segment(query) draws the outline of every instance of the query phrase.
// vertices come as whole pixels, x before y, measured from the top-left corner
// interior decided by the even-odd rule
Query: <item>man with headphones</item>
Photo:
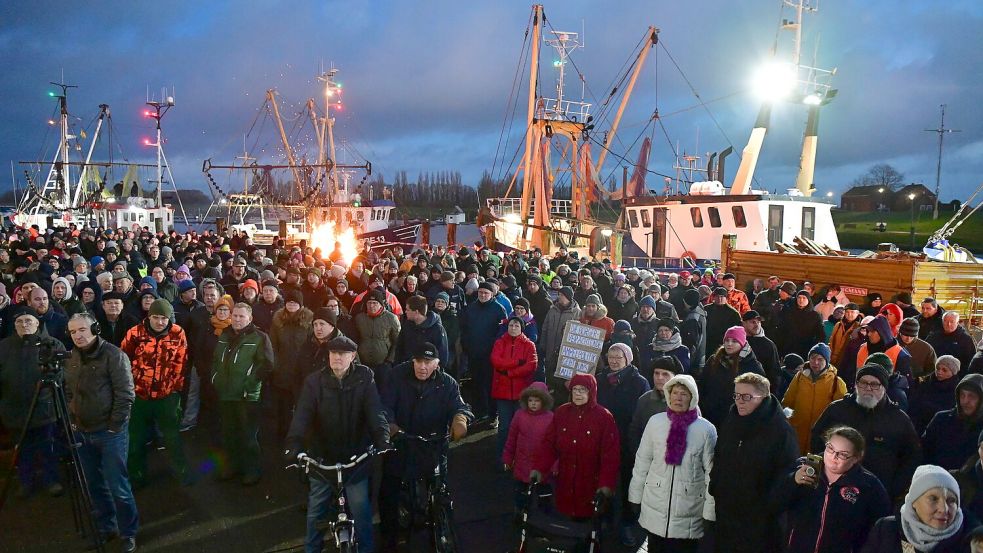
[[[119,536],[121,540],[121,551],[128,553],[136,550],[135,536],[140,522],[127,470],[128,441],[128,424],[135,395],[133,378],[129,359],[119,348],[101,338],[99,324],[90,313],[75,314],[68,322],[68,332],[75,347],[65,366],[65,390],[72,426],[77,431],[80,442],[79,454],[93,503],[93,509],[99,533],[95,539],[104,542]]]

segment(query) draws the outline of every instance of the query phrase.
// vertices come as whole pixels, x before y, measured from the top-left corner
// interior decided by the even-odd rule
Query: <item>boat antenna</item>
[[[935,193],[935,197],[933,211],[933,220],[939,218],[939,213],[940,179],[944,137],[945,133],[957,133],[963,131],[956,129],[946,129],[944,120],[947,104],[940,104],[940,124],[938,128],[934,129],[924,129],[924,132],[934,132],[938,134],[938,150]]]
[[[186,227],[190,226],[188,219],[169,164],[166,159],[163,147],[161,120],[164,116],[175,104],[173,88],[169,96],[166,89],[162,89],[160,101],[150,100],[145,103],[150,109],[144,110],[144,115],[155,120],[156,132],[156,142],[152,143],[149,139],[144,139],[144,145],[155,147],[157,155],[156,174],[156,208],[159,210],[163,208],[162,191],[164,180],[164,171],[166,170],[169,180],[178,202]],[[163,221],[158,218],[158,224],[162,225]]]

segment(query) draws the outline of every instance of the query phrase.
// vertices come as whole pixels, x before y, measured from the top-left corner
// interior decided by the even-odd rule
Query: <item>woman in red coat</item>
[[[518,401],[522,392],[533,382],[533,375],[538,363],[535,344],[523,333],[525,323],[523,319],[514,316],[508,320],[506,333],[495,342],[491,355],[491,363],[493,368],[491,396],[497,403],[498,415],[497,458],[501,458],[513,416],[519,408]]]
[[[557,473],[555,481],[555,498],[557,511],[569,517],[578,519],[589,518],[593,512],[592,500],[599,491],[609,498],[618,478],[620,458],[620,440],[615,421],[611,413],[597,403],[597,384],[593,375],[577,374],[570,381],[571,402],[558,406],[537,456],[533,478],[539,477],[557,462]]]

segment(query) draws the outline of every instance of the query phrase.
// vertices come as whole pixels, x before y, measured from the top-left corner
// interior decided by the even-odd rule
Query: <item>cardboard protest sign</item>
[[[568,380],[578,373],[593,374],[597,366],[604,343],[605,331],[601,329],[571,319],[565,325],[555,372],[555,376]]]

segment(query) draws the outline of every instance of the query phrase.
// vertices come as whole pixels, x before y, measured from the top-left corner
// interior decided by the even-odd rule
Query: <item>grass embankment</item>
[[[903,248],[910,248],[911,212],[878,213],[845,211],[834,209],[832,215],[842,248],[875,249],[879,242],[892,242]],[[949,240],[975,252],[983,251],[983,213],[978,212],[959,227]],[[914,238],[915,250],[920,251],[931,234],[947,222],[952,216],[953,212],[941,212],[938,220],[933,220],[930,212],[922,213],[916,211],[914,223],[915,234]],[[887,226],[885,232],[878,232],[874,226],[879,222],[885,222]]]

